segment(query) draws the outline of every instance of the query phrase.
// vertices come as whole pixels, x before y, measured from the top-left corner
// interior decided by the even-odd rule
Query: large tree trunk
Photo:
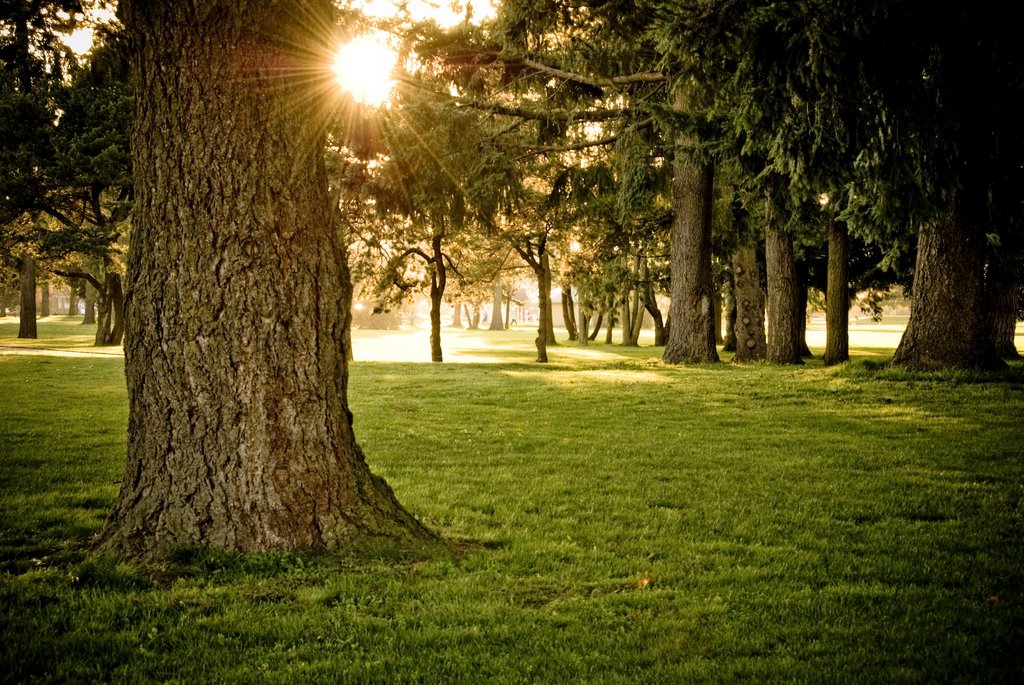
[[[919,235],[912,295],[911,315],[906,329],[892,360],[892,365],[919,370],[935,370],[951,368],[969,368],[992,369],[1005,365],[997,355],[985,324],[984,289],[984,232],[985,200],[979,197],[969,198],[966,191],[961,190],[953,194],[937,225]]]
[[[768,320],[767,343],[767,359],[771,362],[781,364],[802,364],[801,351],[801,318],[806,314],[799,311],[799,288],[791,234],[769,226],[766,232],[767,309]]]
[[[662,358],[669,363],[695,362],[695,363],[719,362],[715,341],[711,241],[714,168],[712,164],[695,165],[680,156],[675,162],[672,189],[674,216],[671,231],[671,302],[669,316],[672,323]]]
[[[765,360],[767,353],[765,326],[765,311],[763,290],[761,286],[756,250],[753,246],[744,246],[737,249],[733,256],[734,295],[736,314],[734,326],[735,340],[735,350],[734,361],[741,362]]]
[[[36,269],[34,257],[30,253],[26,252],[19,257],[18,268],[20,283],[19,329],[18,338],[25,339],[37,339],[36,308]]]
[[[184,545],[243,551],[340,548],[370,537],[417,545],[431,537],[397,502],[385,481],[372,475],[354,438],[346,394],[348,368],[343,343],[344,251],[329,208],[318,95],[332,86],[309,81],[328,45],[316,46],[309,26],[331,26],[329,1],[237,0],[196,4],[164,0],[122,0],[121,10],[134,47],[136,115],[133,137],[135,204],[129,266],[125,362],[130,404],[126,469],[118,501],[102,535],[102,547],[152,558]]]
[[[496,279],[494,284],[493,291],[492,309],[489,330],[496,331],[504,330],[504,325],[502,315],[503,296],[504,288],[501,279]]]
[[[985,294],[988,311],[988,322],[989,336],[998,355],[1005,359],[1016,359],[1021,356],[1015,345],[1015,334],[1018,310],[1018,300],[1020,289],[1018,275],[1018,267],[1014,260],[998,254],[989,260],[986,273]]]
[[[849,320],[850,292],[848,272],[849,250],[849,241],[846,223],[833,218],[829,222],[826,302],[826,347],[822,361],[826,365],[833,365],[849,360]]]

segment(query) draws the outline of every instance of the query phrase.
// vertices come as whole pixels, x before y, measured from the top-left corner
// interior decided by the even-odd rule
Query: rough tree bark
[[[18,268],[20,283],[19,329],[18,338],[25,339],[37,339],[36,308],[36,267],[34,257],[26,251],[18,259]]]
[[[735,349],[734,361],[741,362],[762,360],[766,358],[767,350],[765,328],[765,310],[763,290],[761,286],[756,250],[753,246],[743,246],[736,250],[733,256],[734,295],[736,314],[734,325]]]
[[[801,318],[804,314],[799,311],[799,292],[797,272],[794,256],[792,234],[769,226],[766,233],[767,311],[768,322],[767,339],[767,361],[780,364],[802,364],[801,351]]]
[[[985,200],[982,193],[959,190],[951,195],[949,202],[936,225],[919,236],[912,294],[910,320],[892,360],[892,365],[919,370],[935,370],[951,368],[996,369],[1005,365],[996,353],[985,322],[984,292],[984,252]]]
[[[823,364],[830,365],[841,363],[849,360],[849,320],[850,292],[848,272],[849,241],[846,223],[832,217],[829,224],[826,299],[826,347],[823,357]]]
[[[146,0],[122,0],[120,10],[134,48],[136,109],[133,144],[136,201],[128,271],[126,369],[130,405],[126,467],[118,501],[101,537],[102,548],[152,559],[182,545],[244,551],[338,548],[371,536],[417,547],[432,536],[399,505],[385,481],[371,474],[354,437],[346,394],[348,370],[343,346],[345,267],[344,252],[329,209],[317,88],[328,91],[330,73],[321,85],[309,83],[315,57],[310,26],[331,27],[329,0],[212,0],[206,3]]]
[[[496,331],[504,330],[504,324],[502,316],[502,311],[504,287],[501,279],[496,279],[494,285],[493,291],[492,310],[489,330]]]
[[[711,242],[714,168],[712,164],[696,165],[681,157],[675,161],[672,186],[672,199],[674,215],[671,231],[671,301],[669,315],[672,324],[668,333],[663,358],[668,363],[696,362],[703,363],[719,361],[715,342]]]

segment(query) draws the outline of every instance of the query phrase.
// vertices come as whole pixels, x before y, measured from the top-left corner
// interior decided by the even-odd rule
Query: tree
[[[125,361],[129,398],[128,454],[118,502],[101,536],[102,548],[153,558],[178,546],[190,545],[250,552],[277,549],[334,549],[372,536],[416,545],[432,536],[399,505],[387,483],[370,473],[353,433],[346,388],[348,375],[344,339],[347,278],[344,253],[331,213],[323,154],[325,103],[331,77],[323,65],[328,51],[310,27],[330,36],[331,9],[328,1],[220,0],[203,4],[124,0],[119,9],[134,48],[136,108],[133,156],[136,196],[128,273]]]

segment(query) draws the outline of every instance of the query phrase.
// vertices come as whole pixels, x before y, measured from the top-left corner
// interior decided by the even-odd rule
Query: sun
[[[384,33],[375,33],[357,37],[341,46],[335,56],[333,70],[339,85],[358,102],[371,106],[380,107],[388,101],[395,84],[392,74],[396,64],[397,56],[388,44]]]

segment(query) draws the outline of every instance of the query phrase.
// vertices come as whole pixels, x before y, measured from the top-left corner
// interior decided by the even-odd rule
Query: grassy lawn
[[[123,461],[126,402],[121,357],[109,349],[90,356],[92,330],[60,317],[40,323],[42,354],[14,353],[17,320],[0,319],[0,673],[2,682],[563,683],[831,682],[836,683],[1020,683],[1024,672],[1024,365],[1001,374],[908,374],[883,367],[899,337],[900,323],[854,325],[852,363],[836,368],[753,365],[665,366],[653,347],[559,346],[547,367],[533,364],[532,331],[444,331],[447,364],[426,364],[426,332],[356,332],[350,395],[358,435],[373,469],[388,479],[405,505],[451,542],[452,554],[429,559],[404,559],[384,549],[343,558],[286,554],[249,556],[187,552],[160,568],[139,568],[118,559],[91,557],[88,547],[116,496]]]

